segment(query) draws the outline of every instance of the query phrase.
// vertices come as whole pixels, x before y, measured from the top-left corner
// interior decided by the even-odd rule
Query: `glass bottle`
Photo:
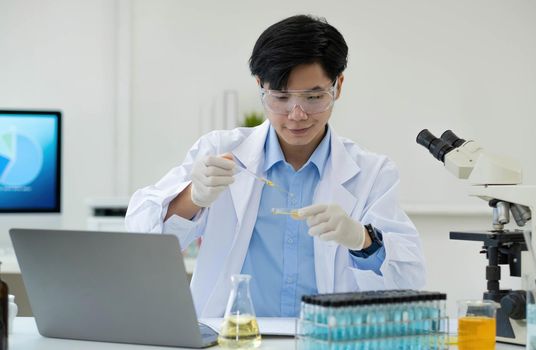
[[[260,346],[261,342],[261,338],[250,294],[249,283],[252,276],[241,274],[231,276],[232,288],[227,305],[224,319],[218,339],[218,344],[223,348],[231,349],[256,348]]]
[[[7,285],[4,281],[0,279],[0,350],[8,350],[8,297],[9,299],[8,293],[8,289]]]

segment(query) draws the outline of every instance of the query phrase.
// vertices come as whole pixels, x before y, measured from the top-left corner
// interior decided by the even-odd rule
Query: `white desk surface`
[[[72,340],[48,338],[43,337],[38,333],[34,319],[31,317],[17,317],[14,323],[13,332],[9,337],[9,350],[70,350],[74,349],[79,350],[151,350],[161,349],[163,350],[178,349],[176,348],[155,346],[137,345],[97,342]],[[294,350],[295,346],[294,339],[290,337],[263,337],[262,344],[260,349],[283,350]],[[208,349],[218,349],[216,346]]]
[[[27,317],[17,317],[14,323],[13,332],[9,337],[9,350],[70,350],[74,349],[81,350],[136,350],[175,349],[177,348],[136,345],[71,340],[47,338],[41,336],[38,332],[33,318]],[[262,344],[260,349],[287,350],[295,350],[295,342],[293,338],[287,337],[263,337]],[[521,350],[525,347],[512,345],[497,343],[496,350]],[[209,349],[216,349],[219,347],[213,347]],[[452,350],[458,347],[451,347]]]

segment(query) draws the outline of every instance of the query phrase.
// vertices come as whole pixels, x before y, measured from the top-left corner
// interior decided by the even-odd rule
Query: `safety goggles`
[[[285,91],[260,88],[261,99],[264,106],[267,110],[275,114],[282,115],[288,115],[296,106],[300,106],[303,111],[308,114],[316,114],[324,112],[331,108],[333,106],[337,89],[337,78],[334,83],[327,89],[311,90],[289,90]]]

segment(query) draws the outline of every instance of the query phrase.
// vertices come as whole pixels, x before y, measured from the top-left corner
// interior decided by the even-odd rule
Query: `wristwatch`
[[[383,246],[383,237],[381,231],[375,228],[371,224],[367,224],[363,226],[369,235],[372,242],[370,246],[361,250],[355,251],[357,250],[350,250],[351,254],[358,257],[366,258],[373,254]]]
[[[380,246],[383,245],[382,239],[383,239],[381,232],[373,227],[371,224],[366,224],[364,226],[371,239],[373,245],[374,244],[379,244]]]

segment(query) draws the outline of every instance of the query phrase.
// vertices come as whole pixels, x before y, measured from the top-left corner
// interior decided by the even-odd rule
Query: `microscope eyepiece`
[[[450,130],[446,130],[441,136],[440,138],[446,142],[446,143],[455,148],[457,148],[464,144],[466,140],[460,138]]]
[[[423,146],[430,151],[430,152],[434,157],[444,163],[444,158],[446,154],[454,149],[454,148],[441,138],[435,137],[428,129],[424,129],[417,135],[416,142]]]

